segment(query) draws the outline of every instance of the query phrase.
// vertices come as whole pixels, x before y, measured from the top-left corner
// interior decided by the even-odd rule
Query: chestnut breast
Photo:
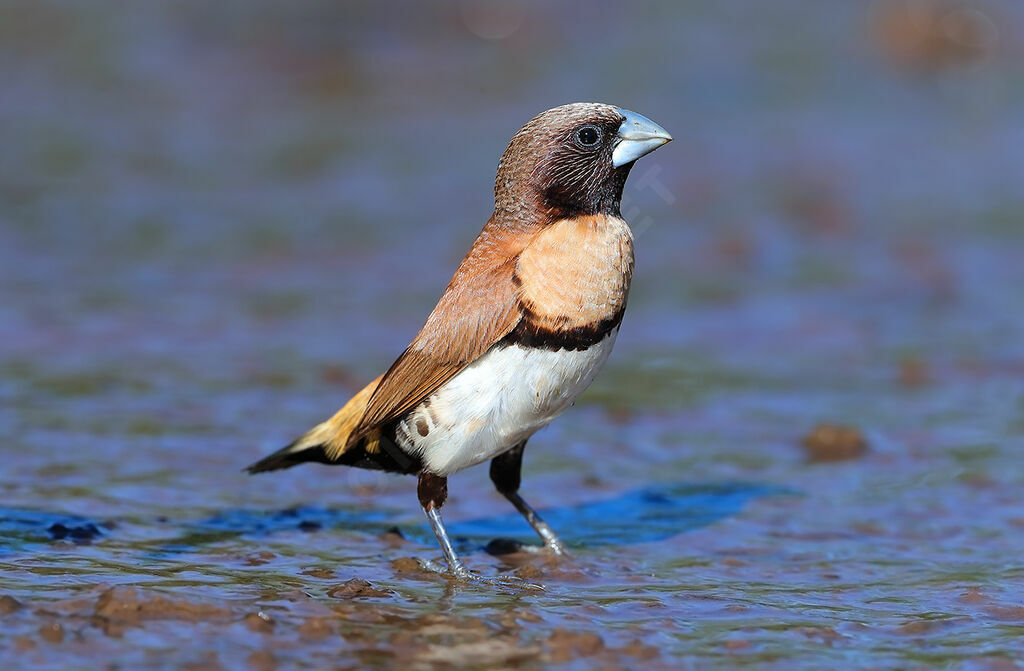
[[[611,215],[599,214],[561,219],[548,226],[536,235],[517,261],[514,278],[519,287],[524,317],[531,331],[552,333],[600,328],[609,330],[617,326],[625,308],[634,261],[631,229],[621,218]]]

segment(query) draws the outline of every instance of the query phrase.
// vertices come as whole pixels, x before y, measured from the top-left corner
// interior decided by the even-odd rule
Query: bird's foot
[[[550,539],[540,546],[536,545],[525,544],[515,539],[499,538],[490,541],[486,547],[486,551],[490,554],[497,556],[507,555],[522,552],[534,554],[545,554],[559,557],[568,556],[568,551],[558,538]]]
[[[545,591],[544,585],[529,582],[518,577],[510,575],[485,576],[469,570],[461,562],[450,568],[446,568],[436,562],[422,559],[418,561],[422,568],[428,571],[442,575],[452,581],[464,584],[470,584],[491,587],[496,587],[520,591]]]
[[[569,554],[567,549],[561,541],[557,538],[551,538],[544,543],[543,550],[548,552],[556,556],[566,556]]]
[[[545,554],[560,557],[567,556],[569,553],[563,544],[560,541],[556,540],[552,542],[546,542],[541,546],[525,544],[520,544],[518,549],[521,551],[536,554]]]

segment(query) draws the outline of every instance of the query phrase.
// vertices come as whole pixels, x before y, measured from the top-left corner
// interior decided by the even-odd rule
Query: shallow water
[[[430,668],[452,662],[478,668],[1016,668],[1024,657],[1024,267],[1022,12],[1015,2],[970,3],[976,33],[920,38],[902,3],[785,3],[754,10],[740,1],[656,6],[629,15],[529,6],[502,19],[461,8],[347,10],[328,2],[284,9],[271,3],[177,3],[174,10],[125,3],[118,13],[42,3],[7,3],[0,11],[0,129],[0,647],[5,668]],[[497,537],[534,543],[530,530],[493,490],[482,466],[452,477],[445,515],[469,566],[484,573],[509,572],[546,585],[539,595],[457,586],[418,567],[440,554],[417,507],[412,478],[313,466],[253,478],[240,470],[331,412],[402,351],[487,215],[494,166],[510,134],[538,110],[575,99],[604,99],[649,115],[678,138],[636,167],[623,209],[637,232],[637,269],[629,309],[611,362],[576,407],[533,439],[526,453],[523,493],[567,540],[571,558],[490,554],[484,549]],[[803,441],[821,423],[854,427],[868,448],[841,460],[813,460]]]

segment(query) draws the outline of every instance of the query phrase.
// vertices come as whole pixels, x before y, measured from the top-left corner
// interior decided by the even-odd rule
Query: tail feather
[[[367,436],[367,439],[346,448],[350,435],[359,423],[370,397],[382,378],[378,377],[356,394],[330,419],[316,426],[285,447],[250,465],[245,470],[250,474],[287,468],[304,462],[337,463],[347,463],[346,453],[358,448],[368,453],[376,452],[378,439],[376,435]]]
[[[302,437],[287,446],[248,466],[244,469],[247,473],[252,474],[283,469],[306,462],[334,463],[326,455],[323,445],[302,445]]]

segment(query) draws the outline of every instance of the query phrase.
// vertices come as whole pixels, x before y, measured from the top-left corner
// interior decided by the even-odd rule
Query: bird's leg
[[[447,478],[423,471],[419,477],[417,491],[420,503],[442,550],[451,574],[460,578],[464,577],[468,571],[457,555],[447,533],[441,518],[440,511],[447,497]]]
[[[490,476],[497,490],[511,502],[541,538],[544,543],[544,547],[556,555],[568,554],[564,545],[551,528],[538,514],[518,493],[521,480],[521,470],[522,456],[525,445],[525,441],[510,450],[497,456],[492,460],[490,468]]]
[[[440,510],[447,497],[447,478],[423,471],[419,477],[417,491],[420,503],[437,539],[449,568],[448,574],[461,581],[472,582],[527,589],[543,589],[543,587],[526,582],[514,576],[500,576],[493,578],[480,576],[468,570],[457,555],[441,519]],[[433,564],[428,562],[424,567],[439,572]]]

